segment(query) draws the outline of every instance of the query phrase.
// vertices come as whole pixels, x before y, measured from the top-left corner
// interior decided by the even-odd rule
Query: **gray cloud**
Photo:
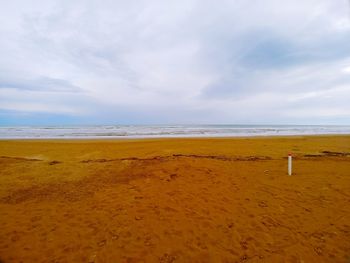
[[[36,79],[25,79],[20,76],[16,77],[8,78],[4,77],[0,77],[0,88],[6,88],[22,90],[38,91],[53,92],[80,92],[81,90],[80,88],[74,85],[68,81],[63,79],[59,79],[47,77],[39,77]]]

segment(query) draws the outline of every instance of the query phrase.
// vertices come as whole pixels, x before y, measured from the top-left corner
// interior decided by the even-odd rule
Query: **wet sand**
[[[350,262],[350,136],[308,136],[304,137],[287,137],[218,139],[89,140],[26,140],[0,141],[0,262]],[[293,152],[293,176],[287,176],[287,152]]]

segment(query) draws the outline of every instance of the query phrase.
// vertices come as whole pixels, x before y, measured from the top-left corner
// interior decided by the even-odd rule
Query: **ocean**
[[[67,138],[65,139],[79,138],[83,139],[90,138],[155,138],[178,137],[234,137],[257,136],[275,136],[298,135],[315,135],[338,134],[350,134],[350,126],[316,125],[97,125],[93,126],[30,126],[0,127],[0,139],[10,139]]]

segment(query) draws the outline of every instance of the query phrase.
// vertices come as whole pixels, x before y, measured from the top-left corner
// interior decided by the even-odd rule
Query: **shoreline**
[[[129,136],[121,137],[90,137],[78,138],[80,137],[54,138],[0,138],[0,142],[5,142],[9,141],[14,142],[18,141],[19,142],[23,141],[38,142],[60,141],[64,142],[75,141],[105,141],[103,142],[109,141],[113,142],[114,141],[147,141],[170,140],[224,140],[247,139],[271,139],[276,138],[283,139],[304,138],[315,138],[346,137],[350,137],[350,134],[294,134],[292,135],[263,135],[241,136],[188,136],[181,137],[183,136],[164,137],[166,136],[158,137],[127,137]]]
[[[100,138],[102,137],[94,138],[90,137],[82,138],[76,138],[78,137],[70,138],[5,138],[0,138],[0,143],[3,142],[76,142],[100,142],[128,142],[157,141],[165,141],[188,140],[186,141],[195,140],[221,140],[260,139],[283,139],[306,138],[313,138],[350,137],[350,134],[305,134],[301,135],[269,135],[235,136],[210,136],[178,137],[136,137],[116,137]]]

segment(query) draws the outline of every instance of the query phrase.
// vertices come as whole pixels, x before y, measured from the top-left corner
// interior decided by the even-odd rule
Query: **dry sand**
[[[216,139],[163,139],[141,140],[56,140],[0,141],[0,262],[252,262],[350,262],[350,136],[309,136],[311,137]],[[294,176],[287,176],[287,153],[294,152]]]

